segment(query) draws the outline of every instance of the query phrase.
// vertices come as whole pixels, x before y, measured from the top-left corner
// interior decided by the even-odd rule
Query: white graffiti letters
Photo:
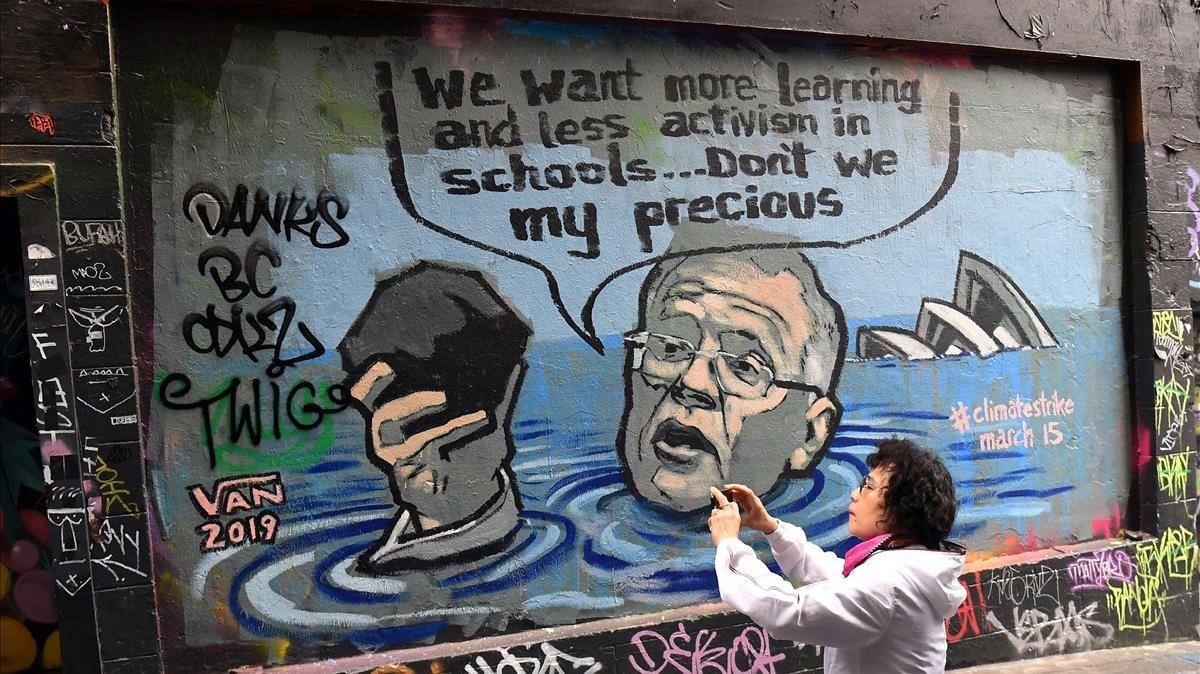
[[[102,521],[97,532],[93,536],[92,564],[98,566],[110,574],[115,581],[123,582],[130,578],[147,578],[147,570],[141,569],[141,533],[135,528],[126,528],[123,523],[114,526],[111,518]]]
[[[1020,605],[1029,603],[1041,597],[1054,598],[1059,596],[1058,575],[1055,570],[1042,566],[1039,570],[1028,574],[1022,574],[1007,566],[995,574],[986,584],[985,594],[989,603]]]
[[[1052,616],[1038,609],[1021,610],[1013,607],[1013,627],[1011,632],[990,610],[987,615],[988,622],[995,629],[1004,633],[1020,656],[1039,656],[1056,653],[1090,650],[1103,647],[1113,638],[1114,627],[1093,619],[1097,610],[1097,604],[1093,602],[1081,610],[1077,610],[1074,601],[1069,601],[1065,610],[1061,607],[1056,608]]]
[[[475,665],[467,664],[465,670],[466,674],[595,674],[602,670],[602,665],[590,657],[576,657],[564,653],[549,643],[541,644],[542,656],[519,656],[512,653],[507,649],[500,649],[501,658],[494,666],[489,664],[483,655],[476,657]]]

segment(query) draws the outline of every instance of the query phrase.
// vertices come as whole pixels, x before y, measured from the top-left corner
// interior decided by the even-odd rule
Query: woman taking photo
[[[756,494],[742,485],[727,485],[726,495],[713,488],[714,508],[708,524],[716,547],[716,570],[721,598],[759,624],[775,638],[824,646],[824,670],[826,674],[944,672],[946,651],[944,620],[953,615],[966,595],[959,581],[965,549],[947,540],[957,510],[954,489],[949,472],[937,456],[907,440],[891,439],[881,442],[867,460],[870,472],[849,499],[849,533],[864,541],[849,551],[844,560],[808,542],[802,529],[771,517]],[[737,536],[742,525],[765,534],[781,570],[801,587],[797,588],[769,570]]]

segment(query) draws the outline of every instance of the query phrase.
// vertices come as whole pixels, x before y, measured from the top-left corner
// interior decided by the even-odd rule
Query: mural
[[[911,435],[946,458],[962,499],[956,534],[978,557],[1091,539],[1126,505],[1128,412],[1120,314],[1119,106],[1103,73],[753,38],[683,36],[673,31],[442,17],[331,36],[326,25],[277,30],[217,17],[198,18],[177,54],[151,53],[139,35],[168,26],[151,15],[118,28],[126,130],[144,140],[126,158],[133,212],[153,250],[153,316],[134,328],[149,335],[149,476],[153,547],[170,649],[225,647],[228,660],[288,661],[662,610],[717,598],[704,513],[709,485],[737,480],[763,492],[773,513],[804,526],[815,542],[839,550],[850,545],[843,508],[877,439]],[[1031,623],[1058,618],[967,610],[961,628],[1005,631],[1018,649],[1037,641]],[[1091,626],[1108,603],[1085,596],[1058,609],[1085,642],[1109,639],[1114,629]],[[117,316],[102,306],[70,316],[102,351]],[[652,640],[676,639],[660,629],[641,636],[629,662],[641,672],[655,669]],[[728,648],[750,649],[773,663],[769,644],[756,632]],[[1100,563],[1071,572],[1079,589],[1095,586]],[[547,643],[535,658],[567,658]]]

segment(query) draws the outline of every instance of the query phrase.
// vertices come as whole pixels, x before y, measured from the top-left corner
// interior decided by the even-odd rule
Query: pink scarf
[[[861,542],[849,550],[845,557],[844,563],[843,576],[847,576],[890,538],[890,534],[882,534],[868,540]]]

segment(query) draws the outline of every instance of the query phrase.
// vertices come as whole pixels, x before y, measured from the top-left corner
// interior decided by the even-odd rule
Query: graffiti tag
[[[963,577],[958,580],[966,591],[966,598],[959,606],[955,615],[945,621],[947,639],[948,643],[955,643],[965,638],[981,635],[980,617],[987,614],[987,604],[980,585],[980,572],[974,572],[974,580],[969,584]]]
[[[1116,615],[1118,630],[1138,630],[1145,633],[1165,620],[1165,608],[1169,587],[1175,581],[1183,580],[1184,589],[1190,590],[1198,567],[1198,551],[1194,532],[1185,525],[1166,529],[1156,540],[1138,544],[1133,551],[1137,571],[1132,583],[1110,586],[1106,606]]]
[[[1191,476],[1192,450],[1164,455],[1159,455],[1156,459],[1156,468],[1158,489],[1166,493],[1169,499],[1175,501],[1183,499],[1186,495],[1188,478]]]
[[[775,673],[775,663],[785,659],[785,655],[772,653],[769,638],[766,632],[757,626],[748,626],[727,646],[713,644],[720,634],[714,630],[702,629],[694,635],[689,634],[681,622],[670,636],[664,636],[652,630],[643,630],[636,633],[630,642],[637,648],[637,654],[628,656],[628,662],[640,674],[728,674]]]
[[[549,643],[543,643],[540,647],[542,652],[540,656],[520,656],[513,653],[508,649],[499,649],[500,658],[493,665],[482,655],[476,657],[474,664],[466,664],[464,671],[469,674],[594,674],[604,668],[593,657],[576,657],[564,653]]]
[[[210,491],[198,484],[189,487],[189,495],[199,512],[209,520],[196,527],[196,532],[204,537],[201,548],[205,551],[214,551],[248,543],[273,543],[278,532],[279,518],[274,512],[265,508],[266,504],[282,505],[287,501],[279,472],[263,474],[232,477],[215,481]],[[217,518],[262,509],[261,512],[223,522]]]
[[[49,115],[39,113],[29,114],[27,119],[29,126],[34,130],[45,135],[55,136],[55,127],[53,118]]]
[[[1136,570],[1128,554],[1121,550],[1100,550],[1089,556],[1081,556],[1068,566],[1067,573],[1073,584],[1071,591],[1076,592],[1083,590],[1106,590],[1112,583],[1127,583],[1132,581]]]
[[[1097,611],[1097,603],[1092,603],[1078,611],[1073,600],[1068,602],[1066,610],[1060,607],[1055,608],[1052,615],[1038,609],[1023,610],[1013,606],[1013,629],[1009,630],[989,611],[987,617],[988,623],[997,630],[1003,632],[1020,656],[1040,656],[1048,654],[1097,649],[1111,641],[1115,630],[1112,626],[1093,619]]]
[[[1043,566],[1039,570],[1028,574],[1023,574],[1008,567],[1003,568],[987,581],[986,596],[995,603],[1019,605],[1041,598],[1054,598],[1058,596],[1058,574],[1056,570]]]
[[[349,236],[340,222],[349,214],[349,203],[343,198],[323,188],[313,203],[298,189],[290,194],[279,192],[273,196],[260,187],[255,190],[252,203],[248,187],[242,183],[236,186],[232,200],[219,187],[198,183],[185,194],[183,201],[183,212],[189,222],[199,222],[210,236],[226,237],[233,231],[251,237],[261,224],[276,234],[282,234],[289,243],[294,236],[308,240],[314,247],[324,249],[342,247],[349,241]]]

